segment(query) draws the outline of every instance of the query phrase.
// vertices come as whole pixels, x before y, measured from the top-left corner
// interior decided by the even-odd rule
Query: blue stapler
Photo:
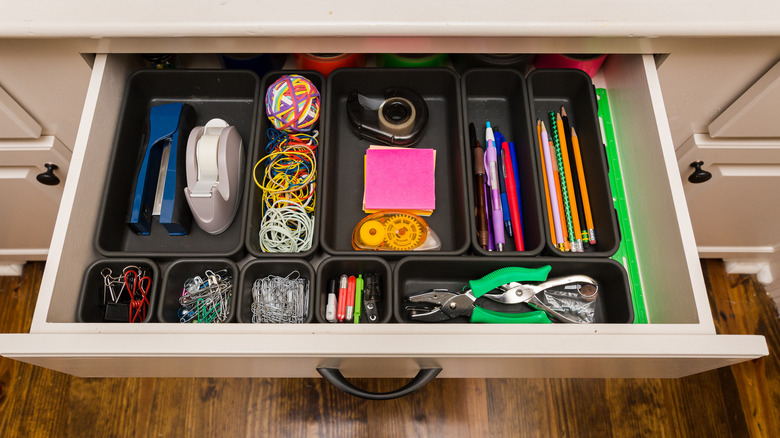
[[[189,232],[191,217],[186,201],[183,196],[183,189],[186,185],[185,171],[178,171],[177,167],[184,166],[187,136],[194,125],[195,113],[192,106],[180,103],[170,103],[152,107],[149,116],[149,124],[150,128],[149,139],[136,183],[129,224],[134,231],[142,235],[150,234],[155,213],[155,198],[160,196],[159,215],[159,223],[164,226],[170,235],[184,235]],[[163,163],[167,151],[167,163]],[[162,174],[160,166],[164,166]]]

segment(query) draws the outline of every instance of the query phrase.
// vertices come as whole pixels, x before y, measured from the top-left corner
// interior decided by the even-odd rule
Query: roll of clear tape
[[[414,105],[407,99],[399,97],[392,97],[382,102],[378,110],[378,119],[380,128],[384,131],[397,136],[402,136],[407,135],[412,132],[416,118],[416,111]],[[393,109],[388,106],[402,104],[406,109],[407,114],[399,120],[393,120],[393,118],[388,118],[385,114],[386,110],[393,111]]]

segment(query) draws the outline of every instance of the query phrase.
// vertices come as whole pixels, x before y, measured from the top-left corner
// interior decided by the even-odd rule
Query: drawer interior
[[[650,325],[630,327],[631,332],[669,332],[659,326],[671,324],[682,325],[671,330],[682,333],[712,331],[712,323],[679,178],[659,87],[651,58],[638,55],[614,55],[609,57],[595,81],[596,86],[606,88],[609,93],[630,217],[634,230],[634,240]],[[53,332],[63,325],[76,322],[81,281],[85,269],[99,257],[94,246],[94,237],[99,215],[101,194],[107,173],[111,144],[117,129],[122,96],[127,78],[142,67],[139,57],[131,55],[99,55],[96,59],[89,91],[63,202],[32,328],[36,332]],[[530,330],[555,333],[575,332],[584,333],[581,329],[560,325],[542,329],[519,326],[469,327],[473,332],[502,330],[513,334]],[[77,324],[70,331],[133,332],[133,328],[125,324]],[[238,331],[255,332],[269,329],[260,325],[234,324]],[[326,333],[332,327],[324,324],[312,324],[309,331]],[[385,328],[350,328],[343,330],[375,330],[378,334]],[[619,333],[622,326],[629,330],[628,323],[607,329]],[[165,331],[167,324],[144,330]],[[427,330],[416,323],[410,332]],[[253,259],[249,257],[238,263],[239,267]],[[199,333],[210,328],[191,328]],[[311,263],[317,270],[320,261]],[[458,135],[464,131],[459,125]],[[324,285],[316,285],[321,292]]]

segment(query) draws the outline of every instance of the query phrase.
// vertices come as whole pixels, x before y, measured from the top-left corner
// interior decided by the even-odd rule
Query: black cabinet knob
[[[712,178],[712,174],[707,171],[702,169],[703,161],[695,161],[689,165],[694,168],[693,172],[688,178],[689,182],[696,184],[706,182]]]
[[[53,171],[59,167],[52,163],[44,163],[47,171],[36,176],[37,181],[43,184],[52,186],[60,184],[60,179],[55,175]]]

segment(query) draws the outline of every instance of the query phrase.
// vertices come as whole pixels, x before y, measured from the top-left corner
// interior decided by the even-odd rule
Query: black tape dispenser
[[[428,110],[427,105],[422,97],[413,91],[405,88],[390,88],[385,91],[385,99],[375,99],[367,97],[353,90],[348,97],[347,104],[347,112],[352,129],[359,137],[385,145],[402,146],[406,147],[414,145],[421,137],[428,120]]]

